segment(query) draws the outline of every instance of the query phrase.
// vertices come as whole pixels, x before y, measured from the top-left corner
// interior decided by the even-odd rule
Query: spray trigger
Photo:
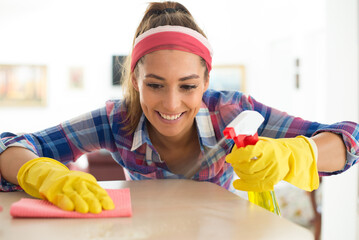
[[[264,117],[259,113],[251,110],[247,110],[242,112],[224,129],[223,133],[226,139],[233,139],[237,147],[237,148],[244,147],[248,145],[255,145],[258,140],[258,136],[257,131],[260,126],[264,121]]]

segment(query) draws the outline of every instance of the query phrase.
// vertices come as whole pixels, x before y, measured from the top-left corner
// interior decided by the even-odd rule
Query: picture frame
[[[214,65],[210,73],[210,81],[209,88],[217,90],[231,90],[245,92],[246,90],[246,80],[245,65],[234,64],[232,65]]]
[[[0,106],[46,106],[46,93],[47,71],[47,67],[43,65],[14,65],[0,64]]]
[[[84,71],[83,67],[76,66],[72,66],[68,68],[69,76],[69,82],[68,82],[70,90],[71,89],[76,89],[80,90],[84,89]]]

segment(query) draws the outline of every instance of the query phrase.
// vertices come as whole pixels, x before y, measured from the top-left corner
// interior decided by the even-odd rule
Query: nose
[[[169,89],[163,96],[162,102],[165,109],[170,112],[174,112],[179,109],[179,108],[181,104],[181,97],[179,93],[174,89]]]

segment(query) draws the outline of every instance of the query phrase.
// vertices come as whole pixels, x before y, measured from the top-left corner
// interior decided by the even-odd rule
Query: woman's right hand
[[[99,186],[95,177],[87,173],[79,171],[72,171],[60,162],[50,158],[40,157],[26,162],[20,169],[17,175],[18,182],[25,192],[35,197],[45,199],[64,210],[70,211],[74,210],[81,213],[85,213],[89,212],[94,213],[99,213],[103,210],[111,210],[115,208],[115,206],[112,200],[104,189]]]

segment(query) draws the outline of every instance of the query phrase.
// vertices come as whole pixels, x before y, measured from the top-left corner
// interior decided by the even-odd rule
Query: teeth
[[[174,120],[178,119],[181,115],[181,113],[176,115],[168,115],[160,113],[161,117],[167,120]]]

